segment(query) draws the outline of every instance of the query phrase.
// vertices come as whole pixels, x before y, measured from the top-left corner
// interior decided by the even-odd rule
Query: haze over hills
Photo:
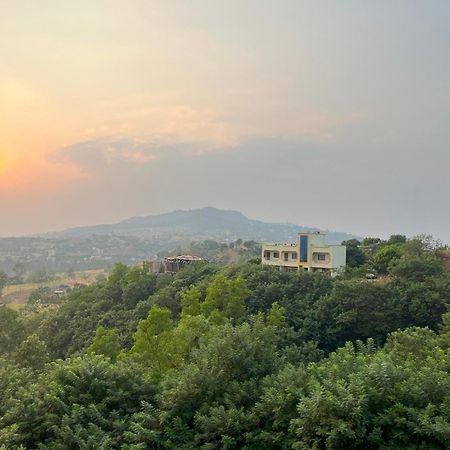
[[[245,241],[279,241],[286,242],[295,240],[299,231],[316,231],[316,228],[309,228],[293,224],[269,223],[249,219],[240,212],[207,207],[193,210],[180,210],[164,214],[140,217],[133,217],[117,223],[73,228],[57,232],[36,236],[0,238],[0,269],[12,275],[15,264],[21,264],[29,271],[44,268],[52,272],[69,270],[109,269],[117,262],[135,264],[143,260],[153,260],[159,255],[180,251],[184,248],[189,248],[189,243],[209,240],[228,243],[241,239]],[[326,232],[329,243],[338,243],[356,236],[342,232]]]
[[[249,219],[240,212],[231,210],[223,210],[211,207],[205,207],[200,209],[188,210],[179,210],[163,214],[129,218],[117,223],[71,228],[59,232],[46,234],[45,237],[76,237],[100,235],[134,236],[144,238],[159,238],[174,241],[189,239],[193,240],[204,239],[213,239],[221,241],[227,241],[239,238],[246,240],[252,239],[257,241],[272,240],[288,241],[295,240],[296,234],[300,231],[320,231],[316,228],[306,227],[300,225],[285,223],[269,223],[258,220]],[[320,230],[326,233],[330,243],[339,243],[344,240],[356,237],[344,232],[328,231]]]

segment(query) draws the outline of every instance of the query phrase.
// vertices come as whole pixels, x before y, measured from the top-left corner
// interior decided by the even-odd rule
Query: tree
[[[14,282],[18,284],[24,283],[25,279],[26,272],[26,268],[24,264],[20,262],[18,262],[14,265],[13,270],[14,278]]]
[[[19,391],[1,421],[0,446],[4,444],[9,448],[39,448],[66,449],[72,448],[99,449],[117,449],[121,448],[132,417],[141,411],[143,403],[147,405],[155,403],[156,388],[153,382],[147,377],[143,368],[130,361],[114,364],[108,359],[98,355],[85,355],[84,357],[57,361],[47,366],[45,371]]]
[[[281,306],[280,306],[278,302],[274,302],[271,307],[271,308],[268,313],[267,318],[267,322],[266,320],[267,325],[278,327],[282,327],[286,322],[285,312],[285,308]]]
[[[406,251],[407,244],[381,244],[401,248],[402,256],[387,263],[389,276],[377,281],[326,277],[315,273],[286,273],[251,264],[231,265],[221,269],[209,264],[188,267],[173,277],[155,277],[143,267],[118,267],[107,281],[69,292],[59,307],[33,315],[31,305],[22,313],[0,306],[0,406],[0,448],[84,449],[235,449],[374,449],[381,448],[436,449],[450,448],[450,313],[445,314],[449,306],[450,279],[435,250],[421,247],[421,255]],[[56,361],[47,363],[47,349]]]
[[[341,245],[344,245],[348,247],[358,247],[362,244],[361,243],[358,239],[349,239],[351,240],[346,240],[341,242]]]
[[[0,354],[11,354],[16,348],[22,340],[24,335],[24,328],[23,324],[19,319],[19,314],[5,305],[0,305]]]
[[[415,282],[422,282],[429,278],[443,275],[445,270],[442,261],[434,257],[427,255],[429,256],[423,256],[403,257],[397,260],[391,268],[390,273],[396,277],[406,281]]]
[[[395,234],[390,236],[387,242],[389,244],[402,244],[406,243],[407,239],[406,236],[398,234]]]
[[[122,301],[123,289],[123,280],[127,274],[129,270],[128,266],[122,263],[118,263],[114,265],[108,278],[106,285],[107,294],[113,303],[118,303]]]
[[[428,329],[411,329],[391,334],[385,349],[378,349],[370,339],[365,343],[347,344],[320,362],[298,367],[286,366],[273,376],[266,379],[260,399],[248,414],[252,424],[252,431],[248,433],[246,443],[249,448],[343,449],[356,450],[362,448],[373,450],[381,448],[439,449],[450,448],[450,421],[447,413],[449,405],[447,392],[450,387],[450,375],[448,371],[450,357],[444,346],[440,348],[438,337]]]
[[[211,322],[202,315],[192,316],[188,315],[182,317],[178,324],[170,333],[166,342],[165,350],[165,354],[167,361],[167,367],[179,369],[190,359],[192,353],[199,345],[202,340],[206,339],[212,327]]]
[[[174,327],[168,310],[164,310],[157,307],[153,306],[146,321],[141,321],[137,331],[134,335],[134,344],[128,355],[132,357],[155,370],[156,373],[162,374],[173,368],[179,368],[189,357],[193,349],[197,348],[201,339],[207,335],[211,327],[211,322],[202,315],[192,315],[186,314],[182,316],[176,327]]]
[[[213,315],[217,321],[221,322],[221,317],[232,319],[235,321],[242,319],[246,311],[245,300],[249,296],[250,292],[243,278],[239,277],[235,279],[229,279],[223,274],[218,274],[213,280],[207,288],[207,295],[204,302],[201,305],[201,312],[207,317]]]
[[[222,326],[213,327],[208,335],[193,352],[189,362],[181,368],[177,377],[167,379],[160,404],[165,432],[179,443],[176,447],[172,442],[170,448],[243,448],[245,443],[245,430],[247,423],[245,408],[253,404],[258,400],[260,391],[260,380],[277,370],[280,363],[274,344],[274,327],[266,327],[262,321],[256,321],[253,325],[246,323],[235,327],[229,323]]]
[[[358,281],[342,281],[336,283],[331,295],[320,299],[314,309],[313,317],[317,328],[313,328],[314,334],[306,336],[311,340],[317,340],[322,348],[332,351],[338,347],[344,345],[347,341],[364,340],[368,338],[374,338],[376,342],[382,344],[388,333],[408,324],[408,312],[407,305],[398,294],[397,290],[391,285]],[[307,328],[300,332],[308,332]]]
[[[174,319],[178,317],[180,313],[181,307],[181,303],[180,298],[182,294],[180,291],[180,287],[171,284],[164,287],[159,290],[149,297],[148,302],[143,303],[146,309],[146,315],[148,312],[149,308],[153,306],[157,306],[161,308],[170,310],[171,314]]]
[[[9,279],[6,273],[0,271],[0,299],[2,296],[2,292],[4,288],[7,284],[9,280]]]
[[[121,349],[120,341],[118,331],[117,329],[108,329],[104,327],[100,327],[96,329],[96,334],[93,341],[89,346],[86,351],[87,354],[93,354],[102,355],[110,358],[113,363],[116,359]]]
[[[379,238],[369,237],[367,237],[362,240],[361,245],[366,246],[370,246],[378,244],[379,244],[383,241]]]
[[[0,448],[4,449],[3,444],[6,445],[5,438],[5,434],[3,417],[12,410],[17,400],[20,391],[24,389],[28,389],[28,386],[33,383],[36,375],[29,368],[25,368],[17,365],[10,359],[4,358],[0,358]],[[6,448],[16,448],[18,447],[13,446],[12,446]]]
[[[200,303],[200,299],[201,293],[197,286],[192,286],[182,294],[181,296],[182,318],[188,315],[195,316],[201,313]]]
[[[34,334],[26,338],[19,346],[14,355],[14,359],[20,366],[27,367],[35,371],[41,371],[46,363],[49,362],[49,355],[45,343],[41,341],[37,335]]]
[[[130,355],[137,357],[143,363],[153,368],[158,372],[162,373],[168,366],[167,358],[165,354],[168,343],[171,337],[170,331],[173,329],[173,321],[169,310],[153,306],[150,310],[147,319],[139,321],[137,331],[133,334],[134,344],[130,351]]]
[[[390,266],[393,262],[401,257],[402,253],[402,249],[400,245],[396,244],[390,244],[382,247],[377,251],[372,256],[371,260],[377,272],[381,274],[387,274]]]
[[[47,268],[43,267],[41,268],[36,270],[32,272],[29,276],[30,281],[33,283],[41,283],[46,282],[51,280],[52,278],[51,274],[48,272]]]
[[[28,298],[28,303],[31,304],[43,304],[54,303],[55,299],[53,295],[53,291],[50,287],[46,286],[43,286],[38,288],[31,291]]]
[[[433,238],[433,235],[419,234],[412,239],[420,242],[423,250],[425,252],[433,252],[437,250],[440,250],[448,248],[441,240]]]
[[[122,289],[122,301],[128,308],[132,308],[140,301],[146,299],[156,291],[156,276],[150,272],[150,262],[144,262],[141,267],[137,266],[130,269],[128,271],[123,277],[121,281]]]
[[[344,241],[341,244],[346,246],[346,266],[353,268],[362,266],[366,261],[367,258],[365,253],[359,248],[360,242],[355,239]]]

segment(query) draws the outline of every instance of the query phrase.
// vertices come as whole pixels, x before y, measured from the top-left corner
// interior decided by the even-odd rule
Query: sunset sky
[[[362,236],[428,233],[450,244],[450,2],[445,0],[325,1],[252,0],[126,1],[104,0],[50,1],[0,0],[0,235],[17,235],[61,229],[70,226],[113,222],[127,217],[208,206],[239,210],[251,218],[351,232]]]

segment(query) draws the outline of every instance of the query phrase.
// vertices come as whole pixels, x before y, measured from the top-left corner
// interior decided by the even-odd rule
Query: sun
[[[7,155],[6,152],[0,150],[0,182],[3,174],[4,175],[7,172],[10,167],[10,159]]]

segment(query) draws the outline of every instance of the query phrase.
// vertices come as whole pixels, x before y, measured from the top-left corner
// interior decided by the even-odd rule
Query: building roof
[[[168,256],[164,258],[167,261],[201,261],[204,259],[202,258],[197,256],[189,255],[179,255],[177,256]]]

